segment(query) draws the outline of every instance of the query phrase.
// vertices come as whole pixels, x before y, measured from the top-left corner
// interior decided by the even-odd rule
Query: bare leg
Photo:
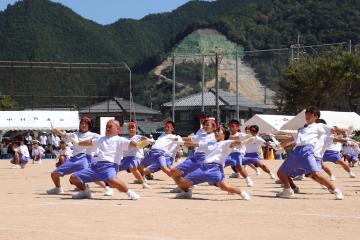
[[[79,179],[73,174],[70,177],[70,182],[81,190],[82,190],[82,191],[86,189],[86,185],[81,183]]]
[[[332,173],[329,167],[324,164],[322,164],[322,169],[330,176],[332,176]]]
[[[258,168],[259,167],[265,172],[269,174],[271,173],[271,172],[267,166],[260,161],[257,163]]]
[[[180,188],[184,191],[186,192],[190,190],[188,189],[192,187],[192,182],[186,179],[182,178],[177,182],[177,183],[179,187]]]
[[[216,184],[216,186],[218,186],[221,190],[231,193],[239,194],[240,196],[241,190],[239,188],[230,184],[225,182],[226,181],[222,181]]]
[[[330,190],[332,190],[332,191],[336,189],[335,185],[324,177],[320,172],[315,172],[311,174],[311,177],[317,182],[325,186]]]
[[[61,187],[60,183],[60,179],[61,175],[58,173],[54,171],[54,172],[51,173],[51,177],[53,182],[55,186],[59,188],[60,187]]]
[[[284,188],[288,188],[286,189],[290,188],[290,185],[289,178],[285,173],[281,172],[278,171],[277,174],[279,179],[283,184]]]
[[[109,185],[115,188],[119,191],[122,192],[127,193],[129,189],[128,188],[126,183],[118,178],[111,178],[113,179],[109,179],[106,181],[110,184]]]
[[[130,172],[134,175],[134,177],[142,183],[144,183],[144,179],[139,170],[135,167],[133,168],[129,168]]]
[[[347,165],[345,161],[341,160],[337,160],[336,163],[337,164],[341,165],[346,172],[350,173],[351,171],[350,167]]]
[[[235,166],[235,167],[237,171],[242,177],[246,179],[248,176],[247,170],[242,166]]]

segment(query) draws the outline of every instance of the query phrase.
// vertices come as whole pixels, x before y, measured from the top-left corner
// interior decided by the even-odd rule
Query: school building
[[[175,119],[177,132],[186,134],[197,131],[199,127],[199,116],[204,113],[214,117],[216,116],[216,95],[215,90],[211,89],[204,93],[204,112],[201,111],[202,105],[202,92],[198,93],[181,98],[175,100]],[[238,98],[239,108],[239,119],[245,121],[256,114],[274,114],[276,111],[274,105],[258,103],[251,100],[239,94]],[[236,95],[226,91],[219,89],[219,98],[220,120],[221,123],[226,123],[232,119],[236,119]],[[162,111],[170,117],[172,114],[172,102],[167,102],[162,105]]]

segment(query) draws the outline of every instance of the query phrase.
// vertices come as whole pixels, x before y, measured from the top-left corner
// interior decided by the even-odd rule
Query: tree
[[[5,110],[14,110],[19,108],[19,104],[14,100],[11,97],[7,96],[0,96],[0,110],[4,111]]]
[[[334,49],[316,56],[310,56],[291,63],[283,72],[284,81],[280,83],[280,88],[277,93],[275,101],[280,111],[288,113],[296,113],[310,105],[315,105],[322,109],[334,110],[355,111],[360,99],[360,55],[357,53],[351,53],[343,51],[339,49]]]

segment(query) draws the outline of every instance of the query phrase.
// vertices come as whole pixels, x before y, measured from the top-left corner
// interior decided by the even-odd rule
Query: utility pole
[[[238,50],[236,50],[236,118],[239,122],[240,119],[239,118],[239,82],[238,65]]]
[[[204,99],[205,83],[205,58],[203,54],[202,57],[202,88],[201,103],[201,112],[203,113],[205,111],[204,106]]]
[[[176,76],[175,71],[176,69],[176,65],[175,60],[176,62],[175,53],[173,56],[173,83],[172,96],[173,94],[172,99],[172,121],[175,122],[175,101],[176,85]]]
[[[215,63],[216,67],[215,76],[216,98],[215,100],[216,102],[216,122],[218,126],[220,122],[220,117],[219,100],[219,87],[218,70],[218,63],[219,65],[218,52],[216,47],[215,58]]]

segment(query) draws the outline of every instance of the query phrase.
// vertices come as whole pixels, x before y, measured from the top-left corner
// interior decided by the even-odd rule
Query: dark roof
[[[91,113],[110,112],[117,112],[115,113],[129,112],[130,107],[130,103],[129,101],[122,98],[114,98],[98,103],[80,109],[79,112],[82,113]],[[138,114],[153,114],[157,115],[161,114],[160,111],[155,110],[139,104],[133,102],[132,107],[134,112]]]
[[[201,106],[201,92],[186,97],[180,98],[175,100],[175,107],[197,107]],[[249,108],[273,109],[274,107],[273,105],[263,104],[258,103],[251,100],[246,97],[239,94],[239,106]],[[223,90],[219,89],[219,106],[236,106],[236,95]],[[215,90],[210,90],[204,93],[204,106],[215,106],[216,95]],[[164,107],[171,107],[173,102],[168,102],[163,104]]]

